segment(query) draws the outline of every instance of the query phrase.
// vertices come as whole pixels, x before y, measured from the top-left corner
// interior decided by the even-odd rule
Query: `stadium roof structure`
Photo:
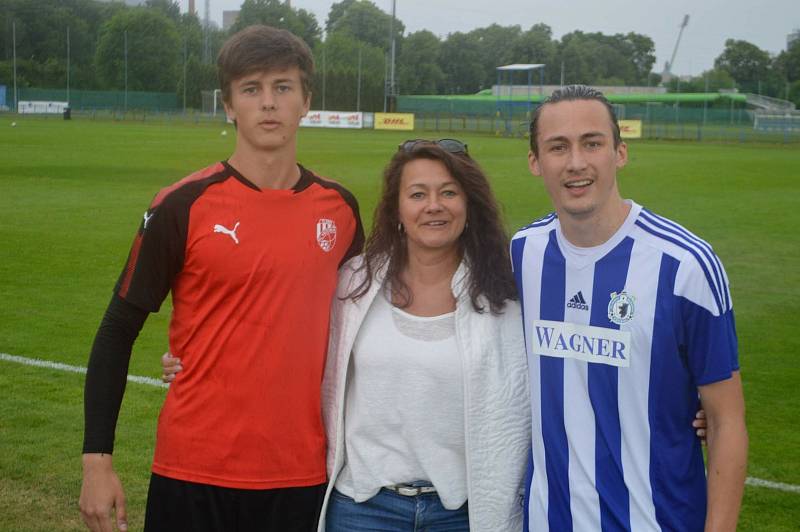
[[[497,67],[497,71],[530,71],[535,70],[539,68],[544,68],[545,64],[525,64],[518,63],[502,66]]]
[[[497,67],[496,116],[505,116],[505,135],[513,134],[512,118],[517,107],[524,106],[526,116],[530,118],[533,107],[532,102],[533,74],[534,70],[539,70],[539,85],[538,89],[540,100],[544,98],[544,70],[545,64],[529,64],[517,63]],[[513,80],[515,72],[521,72],[525,74],[527,79],[527,97],[522,101],[516,100],[513,96]],[[502,83],[505,77],[506,83]],[[507,95],[502,94],[506,91]],[[504,87],[508,90],[504,91]]]

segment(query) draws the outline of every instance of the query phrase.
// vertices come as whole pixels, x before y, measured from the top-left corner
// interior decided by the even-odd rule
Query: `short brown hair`
[[[217,58],[218,76],[224,102],[230,103],[231,91],[230,84],[234,80],[258,71],[282,70],[296,66],[300,71],[303,92],[304,96],[309,96],[314,69],[313,57],[310,48],[303,40],[286,30],[263,25],[252,25],[236,33],[225,42]]]
[[[594,100],[599,102],[607,109],[611,121],[613,137],[614,147],[618,147],[621,142],[621,137],[619,124],[613,107],[607,98],[600,91],[585,85],[569,85],[556,90],[535,110],[529,128],[529,136],[530,148],[534,155],[538,156],[538,143],[537,139],[538,131],[538,124],[542,111],[546,105],[558,103],[564,101],[574,101],[579,100],[590,101]]]

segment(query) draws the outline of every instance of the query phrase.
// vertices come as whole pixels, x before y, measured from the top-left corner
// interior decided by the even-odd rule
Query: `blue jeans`
[[[466,503],[456,510],[445,510],[436,492],[409,497],[384,489],[370,499],[358,504],[351,498],[334,489],[331,494],[326,515],[326,532],[469,532],[468,504]]]

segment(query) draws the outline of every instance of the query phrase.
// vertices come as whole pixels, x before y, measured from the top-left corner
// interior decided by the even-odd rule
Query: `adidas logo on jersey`
[[[580,291],[572,297],[567,304],[567,308],[575,308],[575,309],[588,311],[589,307],[584,298],[581,291]]]

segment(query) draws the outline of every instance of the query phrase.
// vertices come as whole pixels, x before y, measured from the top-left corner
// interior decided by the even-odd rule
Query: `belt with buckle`
[[[384,486],[384,488],[404,496],[411,497],[421,495],[421,494],[436,493],[437,489],[433,486],[415,486],[407,484],[395,484],[397,485]]]

